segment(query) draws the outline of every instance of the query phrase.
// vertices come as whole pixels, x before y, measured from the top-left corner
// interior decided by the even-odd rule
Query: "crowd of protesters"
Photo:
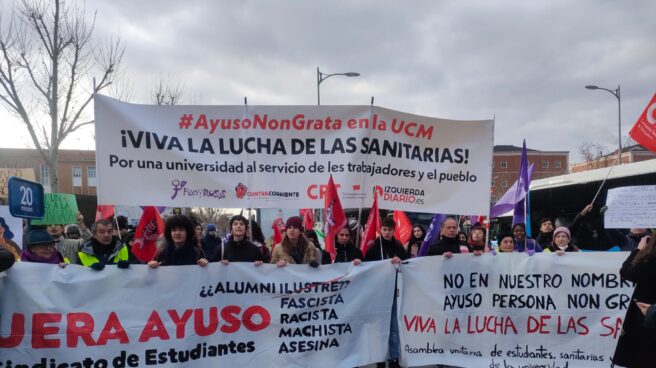
[[[561,256],[569,252],[580,252],[579,247],[572,242],[572,235],[578,228],[582,220],[593,209],[590,204],[582,210],[568,227],[560,226],[554,229],[553,220],[546,218],[541,220],[538,235],[534,238],[527,237],[525,223],[514,224],[510,233],[499,234],[494,245],[486,239],[486,228],[480,223],[471,224],[468,233],[463,232],[457,219],[449,216],[441,222],[437,236],[427,240],[427,230],[420,224],[413,225],[409,240],[404,244],[394,237],[396,224],[392,217],[384,217],[381,221],[377,239],[366,248],[357,243],[362,237],[362,229],[354,218],[348,221],[348,225],[337,232],[334,241],[334,253],[330,254],[321,244],[315,230],[304,229],[302,217],[290,217],[285,223],[282,239],[278,244],[266,244],[259,224],[240,215],[230,218],[226,236],[222,239],[215,224],[202,224],[185,215],[171,215],[166,218],[163,237],[157,241],[157,249],[152,260],[143,263],[131,252],[135,231],[128,228],[126,218],[96,221],[89,230],[85,225],[82,215],[78,215],[77,224],[50,225],[45,228],[35,227],[25,234],[23,250],[4,236],[5,227],[0,225],[0,272],[7,270],[16,262],[52,263],[64,268],[69,264],[78,264],[100,272],[108,265],[129,269],[131,264],[145,263],[150,267],[189,265],[207,266],[211,262],[219,262],[225,265],[235,262],[247,262],[259,266],[266,262],[282,267],[291,264],[305,264],[315,268],[323,264],[350,262],[356,266],[367,261],[389,260],[394,264],[420,256],[424,247],[423,255],[449,258],[458,253],[471,253],[475,256],[504,253],[524,253],[530,256],[536,253],[554,253]],[[634,296],[639,301],[631,305],[625,326],[638,332],[622,335],[619,345],[635,348],[641,344],[640,336],[655,336],[656,296],[651,281],[656,274],[656,246],[650,230],[633,228],[626,232],[608,229],[608,234],[622,250],[631,252],[622,269],[622,276],[639,284]],[[389,367],[400,367],[399,330],[396,318],[391,318],[389,345]],[[618,346],[617,360],[626,359],[622,349]],[[394,298],[392,315],[396,314],[396,298]],[[385,367],[386,363],[381,361],[376,367]]]

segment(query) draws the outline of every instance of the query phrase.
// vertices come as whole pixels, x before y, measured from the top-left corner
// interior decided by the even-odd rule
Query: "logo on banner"
[[[187,182],[183,180],[181,181],[176,179],[172,181],[173,190],[173,194],[171,197],[172,200],[176,198],[178,193],[182,188],[186,186]]]
[[[648,123],[652,125],[656,125],[656,103],[652,103],[647,109],[646,118]]]
[[[212,198],[217,199],[224,199],[226,196],[226,190],[217,189],[213,188],[193,188],[187,186],[187,181],[183,180],[178,180],[176,179],[172,181],[173,196],[172,194],[171,199],[173,200],[180,194],[184,197]]]
[[[235,187],[236,197],[239,199],[243,199],[247,193],[248,189],[248,187],[242,183],[241,182]]]
[[[338,191],[341,198],[364,198],[366,194],[362,191],[362,187],[359,183],[351,186],[351,191],[347,191],[342,185],[335,183],[336,190]],[[314,200],[324,199],[327,189],[327,184],[312,184],[307,187],[306,192],[307,197]]]
[[[423,189],[411,188],[406,187],[388,186],[381,187],[383,186],[376,185],[374,188],[380,198],[386,201],[393,202],[416,204],[420,205],[424,203],[424,198],[425,194]]]

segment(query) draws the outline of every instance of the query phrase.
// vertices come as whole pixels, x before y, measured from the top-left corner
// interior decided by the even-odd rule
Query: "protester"
[[[409,258],[413,258],[417,257],[417,255],[426,235],[424,228],[420,224],[415,224],[412,229],[412,234],[410,239],[405,246],[406,252]]]
[[[156,268],[160,266],[171,266],[192,265],[197,264],[204,268],[208,263],[201,247],[196,246],[197,236],[195,229],[195,225],[190,218],[184,215],[173,215],[166,219],[164,234],[165,238],[165,242],[163,248],[159,249],[152,260],[147,263],[150,268]]]
[[[643,325],[648,328],[656,328],[656,304],[649,304],[637,301],[635,302],[645,317]]]
[[[5,248],[4,247],[0,247],[0,272],[3,272],[9,269],[16,261],[16,259],[14,255]]]
[[[0,248],[4,249],[8,252],[13,256],[15,261],[19,261],[21,259],[20,254],[21,251],[19,246],[13,241],[9,239],[5,238],[5,234],[6,230],[5,227],[4,222],[0,226]]]
[[[220,262],[227,265],[231,262],[251,262],[258,266],[263,263],[263,257],[259,248],[247,239],[246,235],[248,231],[248,221],[243,215],[234,215],[229,222],[231,236],[224,246],[223,257]]]
[[[116,223],[118,227],[118,237],[123,240],[129,231],[129,222],[127,217],[122,215],[116,217]]]
[[[322,248],[317,235],[314,230],[309,229],[304,232],[305,237],[316,247],[317,251],[317,259],[320,260],[320,264],[328,264],[332,263],[331,256],[329,252]]]
[[[253,244],[257,246],[262,255],[262,259],[264,263],[269,263],[271,258],[271,253],[268,246],[267,246],[265,238],[261,228],[257,221],[252,220],[249,222],[250,226],[250,240]]]
[[[458,240],[463,243],[466,243],[468,239],[468,235],[464,232],[462,231],[458,231],[457,236]]]
[[[196,247],[202,248],[203,232],[203,228],[202,224],[198,222],[192,221],[194,224],[194,243]]]
[[[526,237],[526,228],[524,223],[518,223],[512,226],[512,232],[515,239],[515,252],[525,252],[530,255],[536,252],[542,252],[543,248],[533,239]]]
[[[284,236],[281,242],[275,246],[272,252],[271,263],[276,264],[280,267],[284,267],[288,264],[307,264],[313,267],[319,267],[319,261],[317,257],[316,247],[302,234],[303,222],[299,216],[293,216],[288,219],[285,224]]]
[[[566,252],[578,252],[579,248],[573,244],[572,245],[570,230],[566,227],[558,227],[554,232],[554,236],[552,244],[547,248],[549,252],[556,252],[558,255],[562,255]]]
[[[488,253],[490,250],[486,243],[485,233],[485,229],[480,226],[475,226],[471,228],[468,239],[467,244],[469,247],[469,251],[476,253],[479,255],[482,253]]]
[[[458,237],[458,223],[453,217],[448,217],[440,224],[440,238],[433,240],[429,246],[427,256],[442,255],[447,258],[451,258],[454,253],[461,253],[461,246],[466,244],[462,243]]]
[[[553,239],[553,234],[554,228],[552,220],[549,218],[544,218],[540,220],[540,226],[538,234],[535,240],[544,250],[550,246]]]
[[[622,251],[632,251],[636,249],[641,239],[652,234],[651,229],[639,228],[632,228],[627,232],[625,228],[625,230],[613,229],[607,229],[606,233],[611,240],[613,244],[619,245]]]
[[[498,251],[504,253],[511,253],[515,251],[515,240],[512,234],[502,234],[498,239]]]
[[[216,224],[208,224],[206,229],[206,233],[201,242],[202,247],[204,254],[208,257],[212,257],[216,253],[216,249],[221,247],[222,243],[221,239],[218,235],[216,229]]]
[[[93,235],[91,231],[86,226],[84,222],[84,216],[78,211],[76,218],[76,224],[69,224],[65,226],[59,225],[48,225],[47,230],[55,242],[57,250],[67,259],[73,264],[79,264],[79,257],[78,253],[85,243],[91,239]],[[69,238],[69,231],[72,236]],[[79,233],[79,236],[75,236]]]
[[[56,250],[54,240],[45,229],[33,229],[28,233],[26,246],[21,253],[21,261],[27,262],[57,264],[63,267],[70,262],[60,252]]]
[[[392,264],[398,264],[403,260],[407,259],[407,254],[403,246],[394,236],[395,222],[393,218],[388,217],[381,219],[380,237],[377,238],[372,246],[367,250],[364,261],[375,261],[385,259],[390,259]],[[394,368],[400,367],[399,361],[400,355],[400,337],[397,316],[397,297],[395,292],[393,303],[390,324],[390,333],[388,341],[389,363],[389,367]],[[383,368],[387,363],[379,361],[376,365],[377,368]],[[395,291],[397,286],[395,281]]]
[[[93,237],[83,245],[78,254],[78,258],[77,263],[90,268],[100,271],[108,264],[116,264],[118,268],[128,268],[130,263],[130,252],[127,246],[116,237],[114,235],[114,226],[110,220],[102,219],[94,223],[91,230]],[[66,256],[64,252],[61,253]]]
[[[351,238],[351,232],[347,227],[343,228],[336,234],[335,239],[336,255],[333,263],[338,263],[353,262],[354,265],[359,265],[363,257],[361,250],[356,247]]]
[[[640,240],[637,249],[633,250],[622,266],[620,273],[621,277],[636,284],[632,297],[633,302],[629,305],[623,322],[622,329],[612,361],[616,365],[633,368],[653,367],[656,360],[656,349],[654,349],[654,341],[656,341],[656,330],[644,326],[644,316],[636,302],[651,304],[656,303],[656,236],[645,236]]]
[[[369,248],[366,253],[364,259],[366,261],[374,261],[386,259],[391,259],[393,263],[400,263],[400,261],[407,259],[407,254],[402,244],[396,239],[394,237],[395,222],[392,218],[386,217],[381,220],[381,224],[380,235]]]

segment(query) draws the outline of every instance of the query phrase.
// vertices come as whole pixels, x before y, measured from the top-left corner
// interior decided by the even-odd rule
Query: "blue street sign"
[[[12,216],[20,218],[31,218],[40,219],[44,217],[45,211],[44,190],[42,184],[11,176],[8,181],[8,198],[9,210]]]

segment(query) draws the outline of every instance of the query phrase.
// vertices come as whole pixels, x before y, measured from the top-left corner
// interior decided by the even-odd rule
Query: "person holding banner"
[[[568,252],[580,252],[579,248],[573,244],[572,245],[570,230],[566,227],[559,227],[554,231],[554,235],[552,243],[547,249],[548,252],[554,252],[558,255],[561,256]]]
[[[94,223],[91,230],[93,237],[83,245],[78,254],[78,264],[91,268],[98,271],[103,270],[106,264],[115,264],[119,268],[125,269],[129,267],[130,252],[127,246],[116,237],[114,237],[114,226],[111,220],[101,219]]]
[[[458,239],[458,223],[453,217],[447,217],[440,226],[440,237],[432,242],[429,247],[427,255],[430,256],[438,255],[443,256],[446,258],[451,258],[454,253],[461,253],[461,245],[467,246]]]
[[[173,266],[192,265],[197,264],[204,268],[208,263],[201,247],[196,245],[196,238],[195,225],[190,218],[184,215],[174,215],[167,218],[164,232],[165,242],[163,247],[159,249],[152,260],[147,263],[150,268],[156,268],[160,266]]]
[[[502,234],[499,238],[498,247],[498,251],[502,253],[513,253],[515,250],[515,240],[512,234]]]
[[[357,248],[351,239],[351,233],[349,228],[344,227],[335,235],[336,255],[333,263],[340,263],[353,262],[354,265],[360,265],[362,258],[362,254],[361,250]]]
[[[420,224],[415,224],[412,229],[412,234],[410,239],[405,246],[407,254],[409,258],[413,258],[417,257],[417,255],[426,235],[424,228]]]
[[[246,236],[248,229],[248,221],[243,215],[234,215],[229,222],[231,236],[223,248],[222,257],[219,261],[227,266],[231,262],[251,262],[255,264],[255,266],[260,266],[263,262],[263,256],[259,248],[248,240]]]
[[[280,267],[284,267],[288,264],[307,264],[314,268],[320,266],[317,256],[316,247],[308,241],[306,237],[302,234],[303,220],[298,216],[293,216],[286,221],[284,235],[282,241],[273,248],[271,259],[271,264],[276,264]]]
[[[15,262],[16,261],[14,255],[4,248],[0,246],[0,272],[3,272],[9,269]]]
[[[407,254],[402,244],[394,237],[395,223],[394,218],[386,217],[381,220],[380,235],[368,249],[364,258],[365,261],[374,261],[387,259],[391,259],[393,263],[399,263],[403,260],[407,259]]]
[[[512,228],[512,232],[515,239],[515,251],[520,253],[524,252],[532,256],[535,252],[542,252],[543,248],[533,239],[526,237],[526,227],[524,223],[516,223]]]
[[[479,255],[483,253],[489,253],[490,251],[485,238],[485,229],[481,226],[478,225],[471,228],[467,243],[469,250],[475,254],[475,255]]]
[[[69,262],[60,252],[56,250],[54,240],[45,229],[33,229],[28,233],[26,245],[21,254],[21,261],[26,262],[57,264],[61,267],[65,267]]]
[[[653,367],[656,361],[656,350],[653,345],[656,340],[656,329],[648,328],[644,325],[645,317],[638,303],[652,304],[656,303],[656,236],[646,236],[641,239],[636,250],[632,251],[622,266],[620,274],[623,278],[636,284],[630,305],[627,310],[622,329],[612,361],[615,364],[623,367],[634,368]]]

